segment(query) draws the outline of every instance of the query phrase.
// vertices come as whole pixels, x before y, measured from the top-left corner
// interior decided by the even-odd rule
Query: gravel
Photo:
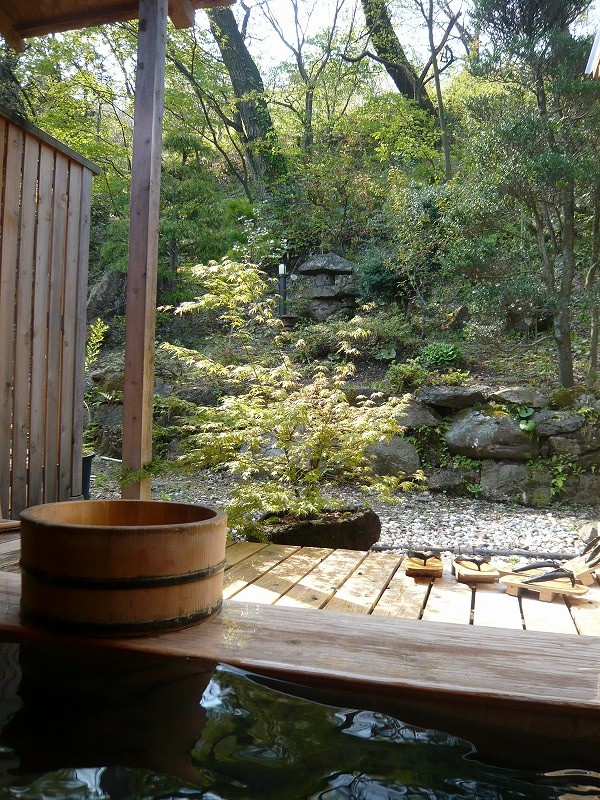
[[[513,552],[575,555],[581,551],[583,542],[588,539],[600,516],[600,510],[592,507],[534,509],[487,502],[477,499],[457,498],[426,492],[412,492],[401,495],[397,503],[391,504],[366,495],[359,490],[346,489],[342,491],[336,488],[335,497],[351,504],[369,503],[380,516],[382,527],[381,537],[373,549],[404,550],[410,548],[437,547],[453,553],[470,552],[474,549],[505,555]],[[228,474],[203,472],[196,476],[158,478],[153,480],[152,498],[174,501],[198,502],[221,507],[226,505],[232,481]],[[120,497],[116,477],[120,464],[104,458],[95,458],[91,494],[92,499]]]

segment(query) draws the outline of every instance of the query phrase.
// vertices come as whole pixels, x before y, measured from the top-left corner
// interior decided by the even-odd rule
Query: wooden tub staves
[[[22,584],[21,613],[27,622],[76,632],[94,634],[134,635],[184,627],[210,616],[221,608],[227,517],[220,511],[210,507],[190,504],[139,500],[107,500],[52,503],[29,508],[21,513],[21,562]]]

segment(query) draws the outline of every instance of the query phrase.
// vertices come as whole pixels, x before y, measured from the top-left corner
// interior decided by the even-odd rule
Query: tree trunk
[[[393,27],[387,5],[386,0],[361,0],[363,10],[373,46],[378,56],[399,92],[408,98],[417,102],[419,106],[435,117],[436,111],[419,79],[413,67],[408,60]]]
[[[556,308],[554,320],[555,339],[558,353],[559,380],[564,387],[570,387],[574,385],[573,363],[572,351],[570,305],[575,266],[574,242],[575,238],[575,213],[574,184],[571,179],[565,187],[563,197],[563,217],[562,246],[563,266],[560,284],[556,299]]]
[[[18,56],[9,53],[7,48],[0,52],[0,105],[26,118],[26,111],[23,99],[22,88],[14,72],[14,69],[18,60]]]
[[[226,68],[228,72],[235,97],[240,125],[240,133],[244,146],[249,171],[254,181],[258,183],[268,182],[279,176],[283,170],[283,157],[275,151],[276,136],[271,116],[264,95],[264,85],[259,71],[250,53],[238,28],[233,12],[228,8],[218,8],[208,12],[211,32],[218,46]]]
[[[595,287],[598,266],[600,259],[600,185],[597,185],[594,194],[594,210],[592,240],[592,250],[590,267],[586,277],[585,287],[586,293],[591,293]],[[593,389],[598,376],[598,354],[600,319],[600,306],[595,300],[591,306],[590,337],[587,382],[588,386]]]
[[[305,154],[309,154],[312,150],[314,142],[313,125],[314,90],[313,88],[307,88],[305,95],[305,108],[304,125],[303,148]]]
[[[447,130],[443,99],[441,88],[440,76],[436,48],[434,40],[433,21],[433,0],[430,0],[429,7],[429,14],[427,18],[428,33],[431,57],[431,61],[437,101],[439,126],[441,134],[445,168],[445,178],[448,183],[452,178],[452,167],[450,153],[450,145]]]

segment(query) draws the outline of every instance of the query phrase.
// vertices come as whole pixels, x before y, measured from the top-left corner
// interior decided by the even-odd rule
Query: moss
[[[562,387],[553,392],[551,399],[551,406],[557,409],[572,408],[576,403],[587,391],[585,386],[581,385],[575,385],[575,386],[567,388]]]
[[[494,403],[490,403],[487,407],[482,408],[481,411],[485,416],[494,417],[511,417],[510,413],[504,405]]]
[[[531,493],[528,498],[528,505],[535,508],[545,508],[552,505],[552,500],[549,491],[542,488],[539,488]]]

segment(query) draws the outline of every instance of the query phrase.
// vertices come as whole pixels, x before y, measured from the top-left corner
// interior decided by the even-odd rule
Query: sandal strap
[[[548,581],[560,578],[569,578],[572,586],[575,587],[575,578],[573,574],[570,570],[563,568],[559,568],[546,573],[530,577],[524,580],[522,584],[529,584]]]
[[[407,557],[413,559],[418,559],[422,560],[424,565],[427,564],[427,561],[432,558],[439,558],[441,553],[441,549],[432,548],[424,551],[410,550],[407,551]]]
[[[491,562],[489,556],[470,556],[468,557],[461,557],[455,561],[459,564],[474,564],[480,572],[482,566]]]
[[[534,562],[517,567],[512,571],[515,573],[525,572],[532,569],[543,569],[549,568],[559,569],[559,562],[552,560],[547,560],[545,561],[540,561]]]
[[[598,550],[600,547],[600,536],[596,536],[587,543],[582,551],[581,555],[587,555],[590,551],[594,550]]]
[[[588,566],[597,565],[600,563],[600,544],[595,547],[585,552],[585,561]]]

